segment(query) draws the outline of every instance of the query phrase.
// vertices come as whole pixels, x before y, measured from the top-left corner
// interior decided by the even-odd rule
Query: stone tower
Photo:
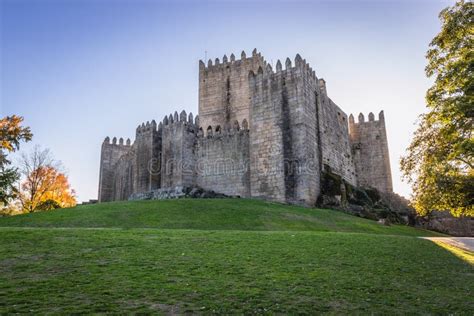
[[[167,187],[184,186],[191,187],[196,185],[195,180],[195,168],[194,164],[196,156],[194,154],[196,142],[197,127],[191,113],[188,117],[184,110],[179,115],[176,111],[174,115],[170,115],[163,120],[162,128],[159,129],[162,136],[160,160],[161,166],[161,187]],[[196,117],[196,123],[200,120]]]
[[[264,68],[260,67],[255,75],[252,71],[249,75],[252,94],[250,117],[251,132],[250,136],[251,196],[306,205],[314,205],[320,192],[319,148],[317,140],[317,108],[318,100],[317,96],[318,84],[315,74],[307,63],[298,54],[295,59],[295,66],[288,57],[283,70],[281,62],[277,62],[275,72],[268,63]]]
[[[352,113],[349,118],[349,131],[353,157],[359,186],[375,188],[383,192],[393,192],[387,137],[383,110],[379,114],[379,120],[374,120],[374,114],[370,113],[367,122],[361,112],[358,118],[358,122],[355,122]]]
[[[225,55],[221,63],[217,57],[214,64],[209,60],[207,68],[202,60],[199,63],[199,109],[200,125],[205,131],[210,126],[214,127],[219,125],[223,127],[226,125],[232,125],[234,121],[241,122],[245,119],[249,122],[249,116],[251,96],[248,78],[249,71],[257,72],[258,68],[265,66],[264,58],[254,49],[251,56],[247,57],[244,51],[242,51],[240,60],[236,60],[234,54],[230,55],[230,60]]]
[[[115,198],[114,196],[116,165],[120,158],[126,154],[130,151],[130,142],[129,139],[125,145],[121,137],[118,144],[116,136],[113,139],[111,144],[110,142],[110,138],[107,136],[102,144],[101,151],[99,185],[98,199],[100,203],[101,202],[113,201]]]
[[[136,168],[134,179],[135,190],[139,192],[143,192],[159,188],[160,186],[160,178],[157,172],[151,172],[152,164],[152,159],[158,157],[161,149],[161,133],[157,129],[157,125],[154,119],[152,121],[137,127],[136,132],[136,137],[134,145],[136,154],[135,159]]]

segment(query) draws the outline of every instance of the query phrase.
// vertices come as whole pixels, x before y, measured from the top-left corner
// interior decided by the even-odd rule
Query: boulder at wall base
[[[341,206],[341,201],[340,196],[336,196],[324,195],[322,197],[322,204],[326,206]]]
[[[200,197],[204,190],[196,187],[194,188],[192,188],[188,195],[192,198],[196,198]]]
[[[398,195],[392,192],[381,192],[373,188],[367,187],[356,187],[347,182],[339,176],[328,169],[322,173],[321,184],[321,194],[318,199],[317,206],[325,208],[331,208],[343,211],[353,215],[373,220],[385,219],[391,223],[415,225],[415,220],[416,214],[413,208],[409,205],[409,201]]]
[[[385,226],[390,226],[390,221],[388,219],[384,218],[380,219],[376,222],[378,223]]]
[[[210,191],[197,187],[191,187],[175,186],[177,187],[166,188],[162,188],[150,191],[137,193],[133,194],[127,199],[131,201],[136,200],[155,200],[168,199],[191,198],[221,198],[232,197],[210,190]]]

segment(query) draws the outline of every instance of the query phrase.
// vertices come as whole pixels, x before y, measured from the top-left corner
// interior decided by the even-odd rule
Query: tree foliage
[[[427,91],[426,98],[428,112],[420,117],[420,122],[406,155],[401,160],[402,172],[413,188],[413,205],[419,214],[424,215],[434,210],[449,211],[454,215],[474,215],[473,207],[474,197],[474,140],[473,136],[474,106],[474,3],[459,0],[455,5],[442,10],[439,16],[442,23],[442,30],[432,41],[426,56],[428,60],[426,75],[435,79],[432,87]]]
[[[18,149],[21,141],[28,141],[32,139],[32,134],[29,127],[22,127],[21,124],[24,118],[14,115],[10,116],[0,119],[0,138],[1,142],[0,145],[2,150],[4,149],[10,152],[14,151]]]
[[[58,208],[69,207],[76,205],[75,193],[70,186],[66,175],[59,171],[60,164],[53,159],[51,153],[47,148],[43,150],[39,147],[35,147],[31,153],[27,154],[23,154],[20,164],[20,169],[25,179],[21,185],[20,200],[24,211],[29,212],[33,212],[39,210],[48,210]]]
[[[23,127],[22,125],[23,118],[15,115],[9,116],[0,119],[0,203],[6,205],[17,196],[18,192],[14,184],[20,178],[16,168],[9,167],[11,162],[7,158],[7,154],[15,151],[19,149],[20,143],[22,141],[30,141],[32,137],[32,134],[29,127]]]
[[[14,184],[16,183],[19,178],[19,175],[16,168],[8,168],[4,166],[1,166],[0,175],[0,203],[5,205],[9,203],[13,199],[18,195],[18,191]]]

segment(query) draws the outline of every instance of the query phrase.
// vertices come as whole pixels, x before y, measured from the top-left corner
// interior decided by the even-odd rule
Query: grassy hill
[[[0,313],[165,313],[316,313],[467,314],[474,309],[473,299],[474,267],[434,243],[416,237],[436,234],[403,226],[386,226],[331,210],[310,209],[252,200],[224,199],[220,200],[179,200],[106,203],[0,219]]]
[[[313,209],[255,200],[241,199],[182,199],[178,200],[117,202],[80,206],[53,212],[44,212],[10,217],[1,219],[0,226],[27,227],[52,227],[149,228],[174,229],[225,230],[287,231],[317,231],[350,232],[414,236],[430,236],[441,235],[434,232],[400,225],[384,226],[372,221],[352,216],[338,211],[323,209]]]

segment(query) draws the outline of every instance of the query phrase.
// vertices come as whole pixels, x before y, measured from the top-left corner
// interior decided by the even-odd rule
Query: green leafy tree
[[[30,141],[32,137],[32,134],[29,127],[22,126],[23,117],[12,115],[0,119],[0,204],[7,205],[12,199],[16,197],[18,192],[14,184],[19,178],[19,174],[16,168],[9,167],[11,161],[7,159],[7,154],[19,150],[20,142],[23,141]]]
[[[432,41],[426,56],[428,60],[426,75],[435,79],[432,87],[427,91],[426,98],[428,113],[421,116],[418,128],[405,156],[401,160],[401,168],[404,176],[413,187],[413,205],[419,214],[425,215],[433,210],[450,211],[454,216],[467,215],[474,215],[473,207],[474,197],[474,140],[473,136],[474,108],[474,3],[459,0],[456,4],[441,11],[439,17],[442,23],[442,30]]]

